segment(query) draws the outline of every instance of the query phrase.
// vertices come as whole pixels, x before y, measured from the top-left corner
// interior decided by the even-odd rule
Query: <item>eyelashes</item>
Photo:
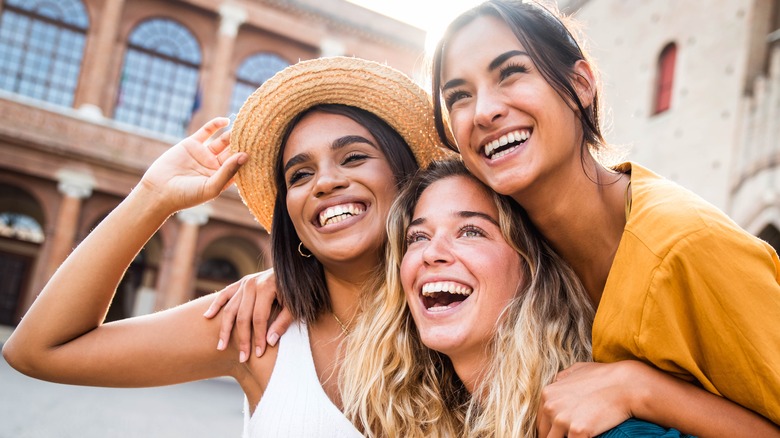
[[[530,68],[526,63],[516,62],[509,62],[501,67],[498,71],[498,81],[499,83],[509,78],[513,75],[519,73],[523,74],[529,72]],[[471,94],[467,91],[463,89],[452,89],[445,92],[442,96],[445,105],[448,110],[452,108],[456,103],[463,99],[471,97]]]
[[[481,228],[472,224],[468,224],[459,228],[457,232],[457,238],[487,237],[488,234]],[[425,232],[421,230],[413,230],[408,231],[405,241],[407,246],[421,241],[430,240],[430,236]]]
[[[499,71],[499,76],[502,81],[515,73],[526,73],[530,70],[528,68],[525,64],[519,63],[509,63],[501,67]]]
[[[366,160],[367,160],[373,157],[368,154],[360,152],[350,152],[341,160],[340,165],[343,166],[353,167],[358,165]],[[304,168],[293,171],[287,180],[287,184],[288,188],[305,178],[312,176],[315,173],[308,167],[304,167]]]

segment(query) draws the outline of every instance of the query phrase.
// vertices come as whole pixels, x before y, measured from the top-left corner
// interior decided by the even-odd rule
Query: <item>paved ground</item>
[[[243,393],[235,381],[218,379],[158,388],[136,389],[110,389],[53,384],[29,378],[12,369],[0,357],[0,438],[104,438],[145,437],[176,438],[241,437]],[[0,327],[0,344],[4,341],[7,330]]]

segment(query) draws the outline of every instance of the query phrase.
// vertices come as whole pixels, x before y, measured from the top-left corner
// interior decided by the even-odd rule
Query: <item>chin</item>
[[[441,329],[429,330],[420,334],[422,343],[427,347],[438,352],[449,356],[459,348],[463,343],[462,337],[450,329],[440,328]]]

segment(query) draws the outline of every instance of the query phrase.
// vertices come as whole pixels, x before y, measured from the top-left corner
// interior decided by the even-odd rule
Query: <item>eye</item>
[[[428,240],[428,236],[424,233],[420,231],[411,231],[407,234],[406,241],[406,245],[408,246],[414,243],[415,243]]]
[[[499,76],[501,80],[503,80],[516,73],[527,73],[529,70],[527,66],[523,64],[509,63],[501,68],[499,71]]]
[[[466,237],[470,238],[475,237],[484,237],[487,235],[484,230],[476,226],[472,225],[466,225],[459,230],[459,237]]]
[[[370,158],[370,156],[366,154],[358,152],[351,152],[342,160],[342,165],[354,164],[366,160]]]
[[[307,170],[299,169],[292,172],[288,179],[287,184],[289,188],[294,185],[300,181],[312,175],[312,172]]]
[[[444,99],[445,105],[449,110],[455,104],[459,101],[471,96],[467,92],[460,90],[451,90],[453,91],[446,92],[443,97]]]

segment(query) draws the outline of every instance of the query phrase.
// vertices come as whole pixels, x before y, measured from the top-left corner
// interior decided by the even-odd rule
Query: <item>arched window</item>
[[[179,137],[183,136],[193,114],[199,105],[198,73],[201,61],[200,47],[193,35],[183,26],[173,20],[157,18],[144,21],[133,30],[128,41],[128,47],[121,76],[120,89],[116,105],[114,119],[151,130]]]
[[[0,21],[0,88],[33,98],[64,106],[72,106],[75,89],[77,84],[89,21],[85,8],[80,0],[5,0]]]
[[[658,59],[657,72],[657,80],[654,107],[654,115],[663,112],[670,108],[675,67],[677,47],[675,43],[669,43],[662,51]]]
[[[4,211],[0,213],[0,236],[18,240],[36,243],[42,243],[44,240],[44,234],[41,225],[32,217],[25,214],[9,211]]]
[[[263,83],[270,78],[276,73],[289,65],[287,61],[276,55],[268,53],[259,53],[251,56],[244,60],[238,69],[236,75],[236,83],[232,94],[230,110],[232,114],[237,114],[246,99]]]

